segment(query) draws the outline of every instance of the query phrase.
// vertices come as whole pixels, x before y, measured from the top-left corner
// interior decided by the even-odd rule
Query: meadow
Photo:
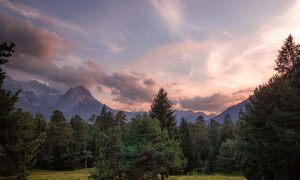
[[[84,170],[86,169],[81,169],[83,170],[67,171],[59,171],[39,170],[33,170],[28,177],[29,180],[63,180],[61,179],[68,180],[87,180],[89,176],[89,173],[90,169]],[[172,180],[196,180],[194,179],[203,180],[244,180],[246,179],[240,176],[235,176],[215,175],[200,175],[198,176],[172,176],[167,179]]]

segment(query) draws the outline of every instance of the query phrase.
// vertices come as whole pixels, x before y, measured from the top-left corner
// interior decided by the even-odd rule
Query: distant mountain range
[[[239,120],[239,116],[240,112],[244,112],[246,109],[245,105],[248,100],[245,100],[241,102],[228,108],[224,111],[218,115],[212,118],[218,122],[223,122],[224,119],[227,114],[229,114],[230,115],[232,120],[234,121],[232,122],[237,122]]]
[[[81,85],[75,87],[71,87],[64,93],[37,81],[20,81],[14,80],[9,77],[7,77],[4,82],[4,88],[11,91],[15,92],[20,89],[21,90],[21,94],[16,106],[30,112],[34,114],[38,112],[42,113],[45,117],[49,118],[53,110],[59,110],[63,112],[68,119],[75,115],[80,115],[83,119],[88,120],[92,114],[99,114],[103,106],[103,104],[93,97],[91,93],[88,89]],[[231,107],[226,110],[218,115],[214,114],[210,114],[208,115],[202,112],[195,112],[190,110],[186,111],[182,110],[175,110],[176,118],[177,122],[180,122],[181,118],[185,118],[190,122],[194,122],[197,117],[201,115],[203,116],[205,120],[209,120],[213,118],[219,122],[222,122],[226,114],[230,114],[234,122],[238,120],[239,112],[245,110],[245,101],[242,102]],[[130,120],[137,114],[141,114],[145,113],[141,111],[139,112],[125,112],[127,119]],[[118,111],[108,107],[108,110],[114,114]]]

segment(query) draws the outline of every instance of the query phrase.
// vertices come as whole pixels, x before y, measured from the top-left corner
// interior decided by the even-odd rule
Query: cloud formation
[[[23,80],[32,78],[60,86],[71,86],[81,84],[90,87],[94,95],[109,105],[128,108],[143,110],[147,110],[155,89],[162,87],[166,88],[171,98],[183,101],[176,104],[176,108],[191,107],[188,109],[218,111],[248,96],[241,96],[240,89],[252,88],[266,81],[273,73],[274,59],[284,39],[290,32],[298,43],[300,36],[299,32],[300,2],[295,0],[277,1],[270,0],[236,1],[162,0],[134,1],[130,0],[118,1],[92,1],[88,3],[80,1],[70,3],[66,1],[16,1],[0,0],[0,41],[12,41],[16,43],[16,53],[7,67],[14,77],[22,76]]]
[[[5,0],[1,0],[2,5],[14,12],[26,18],[37,20],[40,22],[50,24],[58,28],[62,28],[69,31],[74,31],[82,35],[86,34],[85,33],[84,29],[77,25],[61,19],[50,16],[37,9],[31,7],[23,4],[11,1]]]
[[[141,80],[140,78],[131,74],[125,74],[115,73],[112,75],[107,75],[103,77],[103,84],[108,87],[112,88],[112,95],[115,95],[114,100],[123,103],[127,104],[131,104],[143,102],[151,102],[153,97],[154,93],[153,89],[149,87],[149,83],[151,86],[155,84],[154,80],[150,79]]]
[[[74,46],[73,44],[65,40],[56,33],[47,30],[42,28],[38,28],[29,21],[25,21],[15,20],[3,14],[0,14],[0,25],[1,29],[0,30],[1,35],[0,40],[2,42],[13,42],[18,45],[17,53],[32,56],[37,58],[46,59],[50,59],[54,57],[59,51],[66,54],[71,51]]]
[[[182,15],[180,2],[177,0],[162,0],[164,1],[158,0],[150,0],[150,2],[154,8],[159,14],[163,19],[167,25],[168,28],[170,29],[171,33],[178,33],[179,30],[182,24],[183,19]]]
[[[196,96],[192,98],[183,98],[178,100],[178,101],[182,108],[187,109],[189,109],[197,111],[204,111],[215,112],[217,113],[231,106],[248,98],[252,91],[252,89],[243,89],[245,90],[240,90],[236,92],[229,94],[216,93],[209,96],[202,97],[200,96]]]
[[[111,95],[113,96],[113,100],[126,104],[131,104],[151,101],[153,93],[152,87],[155,85],[155,81],[152,79],[140,77],[127,73],[114,73],[111,75],[104,71],[101,66],[94,60],[89,60],[72,64],[62,61],[69,61],[68,53],[73,49],[73,44],[55,33],[45,29],[35,26],[28,21],[19,21],[0,14],[0,42],[14,42],[16,45],[16,52],[12,60],[7,65],[7,67],[13,69],[27,73],[36,75],[46,80],[48,80],[63,84],[68,86],[82,84],[89,87],[93,86],[102,85],[111,89]]]

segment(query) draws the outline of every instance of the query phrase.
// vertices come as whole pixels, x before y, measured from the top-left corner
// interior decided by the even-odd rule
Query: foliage
[[[111,113],[107,111],[105,105],[102,109],[100,116],[97,117],[97,121],[94,125],[96,131],[95,136],[95,141],[97,145],[96,150],[97,154],[96,155],[96,167],[94,171],[92,171],[90,178],[95,179],[111,179],[115,177],[122,178],[124,171],[122,160],[121,148],[123,143],[122,139],[125,128],[125,120],[126,118],[123,111],[119,111],[114,118]]]
[[[71,146],[72,138],[72,130],[71,126],[67,121],[62,112],[55,110],[52,115],[51,118],[47,132],[47,137],[45,145],[45,157],[44,161],[46,166],[46,168],[51,169],[59,170],[68,169],[72,169],[72,161],[73,163]]]
[[[234,131],[235,131],[234,125],[231,118],[229,114],[228,114],[224,117],[224,121],[221,127],[220,132],[220,142],[221,144],[227,140],[228,139],[235,139],[235,135]]]
[[[218,156],[218,164],[219,172],[226,173],[224,174],[236,173],[240,169],[239,165],[241,165],[237,162],[239,162],[239,150],[237,146],[237,142],[234,140],[228,139],[224,142],[223,142],[219,149],[220,153]]]
[[[60,179],[69,180],[75,180],[73,179],[80,180],[84,180],[88,179],[89,173],[92,169],[81,169],[83,170],[65,171],[59,171],[39,170],[33,170],[28,177],[29,180],[42,180],[40,179],[47,180],[62,180]],[[171,176],[167,179],[174,180],[198,180],[196,179],[203,180],[201,179],[210,180],[244,180],[246,179],[240,176],[235,176],[215,175],[199,175],[197,176]],[[2,179],[0,176],[0,180]]]
[[[167,131],[160,128],[160,123],[157,119],[153,119],[145,115],[143,116],[134,118],[128,128],[125,134],[124,145],[122,151],[124,162],[125,167],[128,172],[129,179],[136,179],[139,177],[149,176],[154,180],[158,174],[165,175],[169,175],[170,171],[178,171],[184,166],[185,162],[182,158],[182,154],[178,142],[168,137]]]
[[[190,128],[192,128],[191,129],[192,150],[194,159],[192,162],[194,164],[193,167],[196,171],[203,172],[207,173],[209,170],[209,158],[212,152],[212,150],[209,137],[208,136],[209,131],[205,124],[204,119],[203,121],[202,118],[195,122],[197,123],[192,124]]]
[[[255,89],[254,94],[250,99],[250,102],[247,106],[247,111],[242,115],[241,120],[238,138],[239,145],[243,155],[242,164],[243,168],[243,172],[248,179],[297,179],[300,175],[298,170],[300,165],[300,148],[299,144],[300,140],[300,91],[300,85],[299,81],[300,75],[300,70],[298,66],[299,59],[295,58],[297,54],[296,50],[299,46],[294,43],[290,35],[285,42],[281,50],[276,61],[277,65],[276,69],[280,73],[271,78],[267,84],[262,85]]]
[[[297,58],[300,54],[300,45],[295,43],[292,35],[289,35],[286,40],[285,40],[283,45],[280,50],[276,60],[275,60],[277,67],[276,65],[275,69],[279,74],[286,74],[292,71],[296,68],[299,68],[300,62]]]
[[[90,135],[90,129],[87,123],[83,120],[82,120],[80,116],[76,115],[72,118],[71,119],[70,123],[72,130],[72,136],[71,147],[73,159],[72,162],[73,167],[78,168],[83,168],[83,167],[87,168],[90,161],[92,157],[92,152],[87,149],[87,145]]]
[[[98,156],[97,156],[95,169],[92,172],[91,170],[91,174],[90,178],[93,179],[104,179],[110,180],[108,179],[113,179],[114,175],[114,171],[112,167],[112,163],[109,159],[109,149],[111,142],[111,140],[109,136],[102,132],[100,132],[98,138],[98,144],[100,145],[98,149]]]
[[[175,138],[177,138],[177,134],[178,134],[176,125],[176,121],[174,113],[175,111],[172,106],[172,104],[170,100],[168,98],[167,92],[162,88],[161,88],[156,96],[153,101],[150,111],[150,116],[159,120],[161,129],[163,130],[166,129],[170,137]]]
[[[11,113],[13,112],[15,103],[17,102],[19,92],[13,94],[9,91],[5,91],[2,86],[3,86],[3,82],[5,78],[5,73],[2,69],[2,65],[8,62],[8,57],[12,56],[14,44],[8,45],[5,43],[0,45],[0,108],[0,125],[1,123],[0,130],[0,162],[4,162],[0,164],[0,174],[10,174],[15,172],[13,157],[14,157],[16,152],[12,146],[17,140],[16,132],[14,128],[15,126],[15,122],[11,120]]]
[[[182,118],[179,126],[180,138],[181,141],[180,145],[185,158],[187,159],[187,165],[184,169],[184,173],[191,172],[195,166],[193,162],[194,162],[195,158],[194,154],[192,150],[192,141],[190,124],[183,118]]]
[[[13,146],[14,150],[17,152],[14,157],[15,161],[14,162],[17,168],[17,172],[21,174],[19,175],[21,179],[26,179],[27,174],[28,176],[28,171],[33,167],[34,167],[37,160],[37,155],[39,151],[40,146],[44,143],[46,137],[46,133],[44,132],[38,135],[35,132],[36,127],[34,125],[34,119],[30,113],[22,111],[23,110],[19,109],[17,111],[12,114],[12,118],[14,121],[16,125],[16,130],[18,133],[18,140]]]

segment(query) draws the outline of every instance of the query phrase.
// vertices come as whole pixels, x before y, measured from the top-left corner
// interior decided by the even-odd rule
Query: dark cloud
[[[202,111],[219,112],[224,110],[228,107],[238,102],[246,99],[252,91],[251,89],[243,89],[245,90],[240,90],[231,94],[227,95],[227,94],[216,93],[212,95],[204,97],[198,96],[191,98],[183,98],[179,100],[179,104],[180,104],[182,108],[194,110],[198,111]]]
[[[116,97],[113,99],[122,103],[131,104],[132,104],[136,102],[151,102],[153,93],[154,93],[152,89],[148,87],[147,83],[145,85],[145,81],[149,82],[149,79],[143,80],[131,74],[125,74],[115,73],[112,75],[107,75],[103,77],[102,82],[105,86],[112,88],[112,90],[111,94]],[[152,79],[150,84],[155,84],[155,83]]]
[[[146,79],[143,81],[144,85],[149,86],[154,86],[155,85],[155,81],[152,79]]]
[[[0,42],[14,42],[16,45],[16,52],[7,65],[7,67],[18,71],[35,75],[46,81],[50,81],[69,86],[81,84],[88,87],[94,85],[98,86],[98,90],[102,91],[102,88],[99,89],[100,86],[105,86],[111,88],[111,92],[113,99],[122,103],[131,104],[138,102],[151,102],[153,93],[150,87],[156,85],[154,80],[126,73],[115,73],[111,75],[104,72],[99,64],[94,60],[89,60],[79,64],[65,65],[58,65],[60,61],[67,61],[68,57],[63,55],[75,46],[54,32],[38,27],[27,21],[19,21],[11,18],[4,15],[0,14]]]
[[[0,42],[13,42],[17,45],[18,49],[17,49],[16,53],[23,54],[31,56],[45,60],[50,59],[55,56],[59,51],[66,54],[71,51],[74,46],[73,44],[65,40],[56,33],[47,30],[42,28],[38,28],[29,21],[22,21],[14,19],[0,13]]]

